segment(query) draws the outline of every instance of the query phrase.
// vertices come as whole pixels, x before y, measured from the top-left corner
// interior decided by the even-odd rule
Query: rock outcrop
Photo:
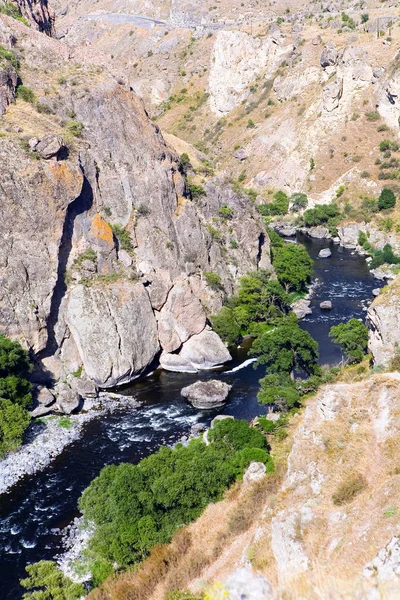
[[[48,97],[42,73],[55,82],[72,67],[67,48],[60,42],[26,28],[16,20],[0,18],[0,42],[10,46],[16,39],[21,57],[20,78],[48,108],[44,112],[26,111],[27,104],[18,100],[12,111],[5,112],[3,126],[13,134],[0,137],[3,234],[0,250],[0,328],[3,333],[19,340],[36,355],[35,380],[43,385],[54,379],[63,380],[79,396],[78,379],[71,374],[83,368],[84,393],[92,393],[88,377],[97,386],[107,388],[134,380],[164,351],[162,363],[176,370],[205,370],[230,360],[230,354],[215,333],[206,328],[207,316],[221,307],[224,293],[232,294],[240,276],[257,267],[271,269],[268,238],[263,222],[250,199],[233,190],[223,178],[205,184],[206,195],[193,202],[176,155],[166,144],[157,126],[152,123],[134,92],[97,67],[87,66],[83,77],[75,77],[73,86],[62,76],[56,100]],[[221,283],[218,291],[208,285],[204,272],[215,272]],[[0,92],[4,107],[13,99],[13,82],[7,93]],[[232,213],[228,223],[218,212],[226,205]],[[220,233],[214,237],[211,221]]]
[[[54,11],[49,7],[48,0],[10,0],[17,5],[22,15],[27,19],[31,26],[49,36],[55,36],[55,18]]]
[[[151,363],[157,354],[159,347],[156,322],[148,295],[142,283],[125,282],[115,283],[105,288],[78,286],[74,288],[69,295],[66,313],[66,322],[70,329],[79,351],[86,373],[99,387],[108,388],[126,383],[138,377]]]
[[[396,353],[400,343],[400,275],[376,298],[368,309],[367,320],[370,329],[369,336],[369,349],[376,365],[387,365]]]

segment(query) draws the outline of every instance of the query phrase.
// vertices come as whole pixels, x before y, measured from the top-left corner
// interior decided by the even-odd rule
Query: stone
[[[225,581],[225,587],[228,593],[227,600],[272,600],[273,596],[272,588],[267,580],[263,575],[255,574],[249,568],[236,569]]]
[[[207,370],[223,364],[232,360],[230,353],[217,334],[211,330],[207,329],[197,335],[192,336],[183,346],[179,356],[192,364],[192,366],[198,370]]]
[[[35,137],[28,139],[28,144],[31,151],[34,151],[36,148],[40,140],[36,137]]]
[[[376,288],[372,290],[372,295],[375,297],[379,296],[381,292],[381,289],[380,288]]]
[[[51,134],[46,136],[41,139],[35,147],[35,151],[37,151],[40,157],[47,160],[53,157],[57,157],[61,150],[65,147],[63,137]]]
[[[81,399],[78,392],[72,389],[67,385],[63,383],[59,383],[55,388],[56,398],[56,407],[59,412],[69,415],[80,407]]]
[[[206,427],[204,424],[200,423],[196,423],[191,426],[190,433],[192,436],[197,437],[205,431]]]
[[[246,160],[249,156],[245,149],[244,148],[240,148],[236,151],[235,151],[233,155],[237,160],[242,161]]]
[[[397,536],[393,536],[388,544],[378,552],[377,556],[371,561],[364,566],[363,571],[364,577],[373,579],[378,582],[387,581],[394,581],[398,582],[400,577],[400,538]]]
[[[312,227],[307,229],[306,231],[307,235],[315,239],[331,239],[332,237],[327,227],[320,225],[318,226]]]
[[[331,257],[332,253],[330,249],[328,248],[324,248],[326,249],[321,249],[318,255],[319,258],[327,258]]]
[[[199,381],[191,385],[186,387],[181,390],[181,395],[185,398],[196,408],[202,410],[207,410],[222,407],[225,403],[232,386],[228,385],[227,383],[216,380],[211,380],[207,381]]]
[[[167,353],[163,352],[160,357],[159,362],[161,368],[167,371],[173,372],[190,373],[197,373],[198,369],[193,366],[190,361],[184,359],[178,354]]]
[[[38,418],[51,414],[53,411],[53,407],[51,406],[39,405],[28,414],[30,414],[32,418]]]
[[[304,299],[297,299],[291,306],[292,311],[295,313],[298,318],[298,319],[302,319],[309,314],[312,314],[312,311],[310,307],[310,300]]]
[[[325,69],[327,67],[336,65],[338,58],[338,52],[336,46],[334,42],[328,42],[325,46],[323,50],[321,55],[320,62],[321,67]]]
[[[141,375],[154,359],[159,349],[158,337],[156,323],[148,295],[143,285],[138,282],[118,281],[102,288],[79,285],[72,289],[69,296],[66,314],[66,320],[79,351],[87,375],[101,388],[108,388],[128,383]]]
[[[46,387],[41,387],[38,392],[36,399],[39,405],[41,405],[47,407],[54,403],[55,402],[55,398],[52,392]]]
[[[245,483],[252,483],[260,480],[265,476],[266,472],[266,464],[259,462],[252,462],[249,466],[244,474],[243,479]]]
[[[315,37],[311,40],[312,45],[320,45],[322,43],[322,39],[320,35],[319,35]],[[324,59],[324,63],[326,59],[326,57],[325,56]],[[321,59],[322,61],[322,56]],[[321,66],[323,66],[322,64]]]
[[[272,225],[273,229],[280,235],[284,237],[293,237],[295,236],[297,232],[297,228],[293,225],[289,223],[283,222],[277,222]]]
[[[332,308],[332,302],[330,301],[324,301],[320,303],[320,308],[323,310],[331,310]]]

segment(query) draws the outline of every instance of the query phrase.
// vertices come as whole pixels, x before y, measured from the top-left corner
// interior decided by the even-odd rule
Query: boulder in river
[[[184,397],[196,408],[203,410],[218,408],[223,406],[232,387],[227,383],[216,380],[212,380],[208,381],[199,381],[182,389],[180,394]]]
[[[372,290],[372,295],[375,297],[379,296],[381,292],[381,289],[380,288],[376,288]]]
[[[331,239],[332,235],[330,233],[328,228],[322,225],[317,225],[319,226],[312,227],[306,230],[307,236],[308,234],[311,238],[318,239]]]
[[[291,305],[292,311],[297,315],[298,319],[302,319],[303,318],[307,315],[312,313],[312,311],[310,307],[310,300],[304,299],[304,298],[296,301]]]
[[[320,308],[323,310],[331,310],[332,308],[332,302],[330,301],[324,301],[320,303]]]
[[[319,258],[327,258],[331,257],[332,253],[330,249],[328,248],[327,248],[320,250],[320,251],[318,255]]]

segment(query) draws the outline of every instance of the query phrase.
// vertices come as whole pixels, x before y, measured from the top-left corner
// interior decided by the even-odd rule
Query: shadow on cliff
[[[93,204],[93,191],[91,186],[82,169],[84,179],[80,195],[68,206],[64,223],[63,231],[59,249],[57,276],[57,280],[53,292],[50,310],[47,322],[48,339],[45,349],[38,354],[37,358],[40,360],[54,354],[58,348],[55,332],[55,328],[58,321],[61,302],[67,291],[67,285],[65,280],[67,264],[72,247],[72,241],[75,221],[78,216],[90,210]]]

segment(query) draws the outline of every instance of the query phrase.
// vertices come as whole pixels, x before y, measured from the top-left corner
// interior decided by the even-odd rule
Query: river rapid
[[[122,407],[92,420],[83,427],[81,437],[65,449],[51,464],[38,474],[26,477],[8,492],[0,496],[0,574],[1,600],[20,600],[23,592],[18,583],[20,578],[24,577],[26,564],[45,559],[50,560],[63,552],[61,529],[67,525],[78,515],[77,502],[82,492],[105,465],[126,462],[136,462],[158,449],[161,444],[173,444],[189,433],[192,425],[198,422],[207,425],[216,414],[226,414],[249,421],[266,410],[257,404],[258,381],[265,373],[264,367],[255,369],[252,363],[245,364],[247,351],[243,346],[235,351],[233,361],[218,373],[182,374],[158,371],[124,390],[124,394],[133,396],[143,404],[141,408]],[[332,255],[329,259],[318,259],[319,250],[329,246],[326,240],[312,240],[299,234],[298,242],[304,244],[315,263],[311,307],[314,312],[299,323],[320,343],[320,364],[335,365],[342,360],[341,350],[329,340],[328,333],[331,326],[354,317],[364,319],[367,307],[372,299],[372,290],[383,285],[370,274],[364,257],[335,245],[331,245]],[[215,378],[216,375],[233,386],[228,402],[223,409],[206,413],[195,410],[180,397],[181,388],[199,379]],[[325,300],[331,300],[334,308],[330,311],[322,311],[318,305]]]

